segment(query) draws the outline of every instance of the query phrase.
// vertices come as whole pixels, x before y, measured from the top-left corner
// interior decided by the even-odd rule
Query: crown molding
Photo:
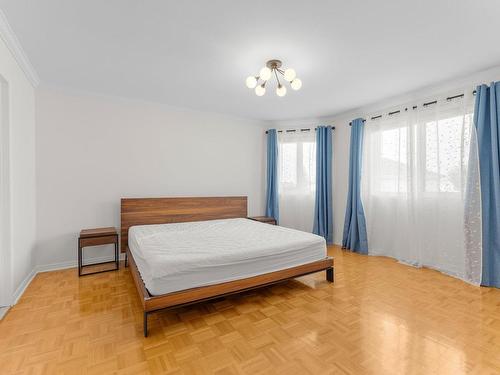
[[[4,13],[0,10],[0,37],[5,43],[7,47],[10,51],[20,67],[21,68],[32,85],[35,88],[39,85],[40,81],[38,75],[29,60],[21,45],[14,32],[10,26]]]

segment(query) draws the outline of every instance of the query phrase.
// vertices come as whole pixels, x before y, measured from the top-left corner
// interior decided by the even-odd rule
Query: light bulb
[[[281,97],[285,96],[287,91],[285,86],[283,85],[279,85],[277,89],[276,90],[276,94]]]
[[[262,85],[260,85],[255,88],[255,92],[257,96],[262,96],[264,95],[266,90],[265,91],[265,87],[262,83]]]
[[[265,81],[267,81],[271,76],[272,70],[267,67],[263,67],[260,71],[260,78]]]
[[[299,90],[302,86],[302,82],[299,78],[295,78],[290,84],[293,90]]]
[[[290,82],[294,80],[296,76],[296,73],[294,69],[288,68],[290,69],[286,69],[284,73],[284,78],[288,81]]]
[[[246,80],[246,86],[251,89],[255,88],[257,84],[257,79],[253,76],[248,76]]]

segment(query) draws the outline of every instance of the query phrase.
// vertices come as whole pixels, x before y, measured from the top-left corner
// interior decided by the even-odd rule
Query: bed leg
[[[334,282],[334,269],[335,268],[331,267],[327,269],[326,270],[326,277],[327,281],[332,282]]]
[[[126,251],[125,256],[125,267],[128,267],[128,254]]]
[[[144,337],[148,337],[148,312],[144,312],[143,321]]]

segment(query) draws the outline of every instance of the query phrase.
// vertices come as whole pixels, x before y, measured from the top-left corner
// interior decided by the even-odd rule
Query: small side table
[[[118,234],[114,227],[106,227],[108,228],[85,229],[81,231],[78,241],[78,272],[79,276],[89,275],[104,272],[118,270],[119,268]],[[115,253],[114,260],[110,261],[83,265],[83,247],[105,245],[107,244],[115,244]],[[107,263],[115,263],[115,268],[99,271],[86,273],[82,273],[83,267],[98,265]]]
[[[273,225],[277,225],[276,221],[273,217],[261,216],[256,216],[254,217],[248,217],[248,219],[265,223]]]

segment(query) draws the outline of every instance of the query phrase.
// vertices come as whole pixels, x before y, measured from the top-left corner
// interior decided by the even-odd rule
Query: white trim
[[[10,144],[10,112],[9,89],[9,84],[1,74],[0,76],[0,306],[8,306],[12,301],[12,265],[11,224],[12,220],[11,213],[11,191]]]
[[[18,287],[14,293],[12,299],[12,304],[11,306],[16,304],[37,273],[35,267],[25,278]]]
[[[68,262],[52,263],[54,264],[38,265],[36,267],[36,271],[37,273],[54,271],[68,269],[77,267],[77,261],[66,261]]]
[[[10,306],[6,306],[4,307],[0,307],[0,322],[6,314],[10,308]]]
[[[71,268],[76,268],[78,264],[76,260],[72,261],[69,261],[57,263],[42,265],[36,265],[36,271],[37,273],[53,271],[66,269]],[[97,263],[110,261],[114,261],[114,254],[109,256],[95,257],[85,261],[85,263]],[[119,259],[124,261],[125,255],[120,253]]]
[[[35,88],[39,85],[40,81],[39,76],[30,62],[14,32],[10,26],[4,13],[0,10],[0,38],[4,41],[6,45],[31,84]]]
[[[54,271],[77,267],[77,261],[70,261],[66,262],[56,263],[52,264],[40,265],[35,266],[32,270],[21,283],[14,293],[12,300],[12,306],[0,307],[0,320],[3,318],[10,307],[14,306],[18,301],[27,288],[38,273]],[[97,257],[89,259],[89,263],[97,263],[109,261],[113,261],[115,256],[104,256],[102,257]],[[121,253],[119,257],[120,261],[125,259],[125,254]]]

